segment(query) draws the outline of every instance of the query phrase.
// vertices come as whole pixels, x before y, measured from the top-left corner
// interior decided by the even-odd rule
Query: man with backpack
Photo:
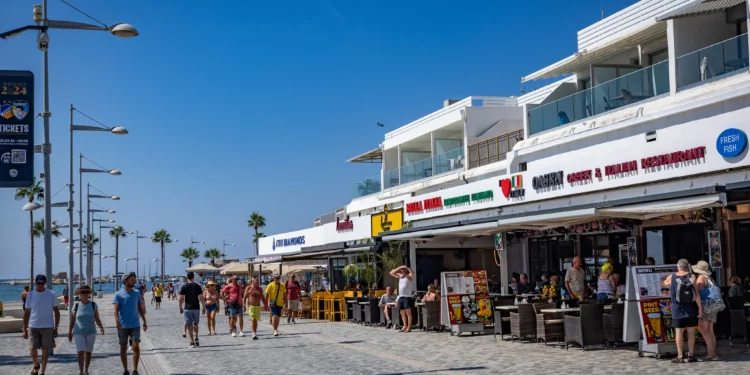
[[[675,330],[676,335],[675,340],[677,348],[677,357],[672,360],[673,363],[685,363],[683,356],[684,330],[687,330],[688,348],[688,355],[687,362],[698,362],[694,355],[695,337],[695,329],[702,314],[702,310],[700,296],[695,285],[695,279],[690,273],[690,267],[689,262],[685,259],[680,259],[677,264],[677,272],[667,277],[664,281],[664,286],[670,287],[671,297],[672,319],[672,326]]]

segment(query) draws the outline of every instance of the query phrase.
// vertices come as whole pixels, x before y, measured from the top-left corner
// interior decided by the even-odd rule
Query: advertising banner
[[[0,187],[13,188],[31,186],[34,175],[34,78],[32,71],[11,71],[1,70],[0,75]]]
[[[675,341],[675,331],[672,325],[671,299],[667,298],[640,301],[640,306],[643,331],[643,337],[648,344],[658,344]]]
[[[710,267],[715,268],[722,268],[721,242],[721,235],[719,231],[708,231],[709,260]]]
[[[442,273],[442,282],[443,288],[442,293],[447,294],[447,305],[449,319],[451,325],[483,323],[481,324],[492,324],[493,320],[493,306],[488,291],[486,271],[482,270],[474,270],[470,271],[448,272]]]
[[[371,237],[379,237],[387,234],[387,232],[403,229],[403,209],[398,209],[396,210],[386,210],[381,213],[371,215]]]

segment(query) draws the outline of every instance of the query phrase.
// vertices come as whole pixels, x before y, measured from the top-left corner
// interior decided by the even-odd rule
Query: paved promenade
[[[750,352],[744,345],[731,347],[723,343],[719,353],[723,361],[709,363],[677,364],[651,358],[638,358],[636,350],[623,348],[587,351],[546,348],[532,344],[520,344],[494,340],[492,336],[474,336],[452,337],[446,333],[418,333],[402,334],[396,331],[351,324],[304,320],[295,325],[281,324],[281,336],[273,338],[266,314],[259,328],[259,340],[253,341],[250,336],[232,338],[228,333],[226,317],[219,314],[217,324],[218,336],[202,336],[200,348],[188,348],[188,340],[181,337],[181,320],[175,300],[162,303],[163,309],[156,311],[148,304],[149,330],[142,334],[141,374],[157,375],[166,374],[375,374],[540,374],[584,372],[588,374],[686,373],[746,374],[750,361]],[[110,296],[98,301],[107,333],[98,337],[90,374],[122,374]],[[1,334],[0,339],[0,374],[28,374],[31,370],[26,341],[18,334]],[[61,331],[56,352],[46,374],[78,374],[75,344],[67,342]],[[201,331],[205,333],[205,322],[202,316]],[[63,322],[67,322],[67,313],[63,312]],[[249,325],[245,325],[245,332],[250,333]]]

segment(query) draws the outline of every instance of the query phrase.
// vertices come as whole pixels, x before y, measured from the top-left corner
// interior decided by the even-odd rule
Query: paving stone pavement
[[[446,333],[431,333],[417,332],[406,334],[378,327],[367,327],[354,324],[303,320],[294,325],[281,324],[281,336],[274,338],[265,314],[258,330],[260,340],[251,340],[249,323],[243,327],[248,336],[232,338],[228,333],[227,320],[222,312],[217,319],[218,336],[201,336],[200,348],[188,348],[188,340],[181,337],[182,320],[175,301],[164,301],[161,311],[148,304],[149,331],[142,333],[142,361],[138,372],[150,375],[175,374],[273,374],[277,373],[314,374],[484,374],[508,373],[539,374],[582,372],[593,374],[679,373],[692,372],[731,374],[746,373],[750,360],[750,351],[744,346],[730,347],[723,343],[720,349],[721,361],[717,362],[675,365],[666,360],[639,357],[633,348],[625,348],[585,351],[543,347],[528,343],[521,344],[495,340],[492,335],[453,337]],[[98,301],[105,326],[105,336],[98,336],[90,374],[122,374],[110,296]],[[29,374],[31,367],[26,341],[18,334],[1,334],[0,339],[0,374]],[[75,345],[60,337],[58,347],[46,374],[78,374]],[[205,333],[205,318],[201,317],[201,332]],[[63,312],[62,322],[67,322],[67,315]]]

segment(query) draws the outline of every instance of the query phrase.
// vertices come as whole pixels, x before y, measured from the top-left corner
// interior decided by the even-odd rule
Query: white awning
[[[468,234],[484,234],[493,233],[498,227],[497,221],[466,225],[461,225],[452,227],[418,231],[408,233],[391,235],[382,237],[382,241],[418,239],[437,236]]]
[[[521,78],[521,82],[525,82],[540,79],[549,78],[562,75],[568,75],[587,68],[592,64],[605,61],[610,58],[623,52],[629,50],[637,49],[638,46],[661,38],[666,37],[666,23],[656,21],[641,29],[619,38],[608,42],[604,45],[592,49],[579,51],[573,55],[529,75]]]
[[[599,211],[601,215],[612,217],[628,218],[642,220],[646,220],[658,217],[706,208],[715,207],[719,207],[726,204],[726,196],[722,193],[718,194],[706,195],[676,199],[652,202],[600,209]]]
[[[497,224],[502,230],[517,229],[543,230],[574,225],[595,220],[599,214],[598,209],[594,208],[581,209],[534,215],[512,218],[498,220]]]
[[[361,163],[382,163],[382,148],[377,148],[372,150],[371,150],[360,155],[354,157],[346,161],[354,163],[356,162]]]

